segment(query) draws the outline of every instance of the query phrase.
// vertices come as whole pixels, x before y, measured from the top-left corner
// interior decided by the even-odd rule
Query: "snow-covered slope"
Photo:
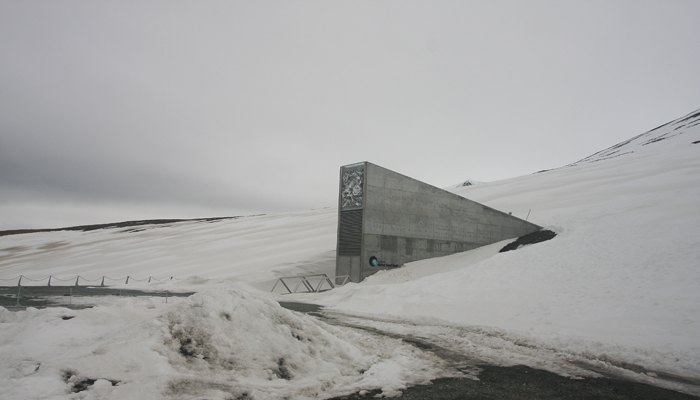
[[[52,280],[53,284],[61,283],[58,279],[67,279],[73,282],[78,274],[86,280],[99,280],[103,276],[118,279],[130,276],[134,279],[144,279],[152,276],[157,279],[176,278],[176,283],[194,275],[204,278],[238,279],[269,290],[277,277],[317,271],[333,274],[335,266],[336,221],[337,213],[335,209],[322,209],[282,215],[267,215],[210,221],[188,221],[166,224],[96,230],[84,232],[76,231],[41,232],[0,237],[0,279],[6,279],[5,284],[17,282],[16,276],[24,275],[23,285],[46,284],[50,275],[59,278]]]
[[[481,325],[501,328],[561,349],[586,352],[601,359],[609,359],[700,379],[700,164],[700,112],[696,112],[566,167],[502,181],[455,189],[456,193],[523,218],[532,209],[530,219],[558,233],[554,239],[506,253],[496,253],[502,244],[438,259],[416,262],[402,269],[375,275],[362,284],[342,288],[326,294],[322,302],[336,309],[350,312],[425,321],[428,317],[459,325]]]
[[[504,242],[456,255],[412,263],[400,269],[380,273],[360,284],[351,284],[320,295],[296,297],[320,303],[337,312],[370,316],[376,320],[417,322],[427,327],[441,326],[459,330],[479,326],[480,332],[510,337],[524,349],[547,349],[558,357],[579,355],[588,359],[700,380],[700,149],[700,110],[579,161],[557,169],[501,181],[453,188],[454,192],[497,209],[525,218],[558,233],[553,240],[498,254]],[[333,271],[337,209],[323,209],[292,214],[251,217],[215,222],[180,222],[141,230],[119,229],[85,232],[47,232],[0,237],[0,278],[13,278],[21,274],[38,280],[50,275],[67,279],[79,275],[89,278],[134,276],[163,278],[174,276],[188,286],[202,280],[185,279],[194,275],[215,281],[240,280],[262,289],[269,288],[276,277],[300,273]],[[466,330],[442,344],[471,348]]]

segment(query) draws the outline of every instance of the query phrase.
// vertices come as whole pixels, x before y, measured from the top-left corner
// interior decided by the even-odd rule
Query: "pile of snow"
[[[423,383],[443,372],[440,360],[396,339],[364,334],[331,326],[317,319],[281,308],[278,303],[255,294],[240,285],[226,289],[210,290],[167,304],[161,299],[135,298],[116,300],[113,304],[79,311],[61,308],[35,309],[14,313],[0,307],[0,342],[2,346],[0,385],[4,398],[20,399],[43,398],[177,399],[181,398],[236,399],[313,399],[344,395],[361,390],[381,389],[388,396],[409,385]]]

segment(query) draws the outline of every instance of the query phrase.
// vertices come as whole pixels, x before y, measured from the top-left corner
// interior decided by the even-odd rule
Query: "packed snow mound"
[[[164,341],[170,350],[168,354],[173,364],[181,366],[183,370],[197,369],[203,371],[214,369],[233,377],[240,376],[265,380],[285,379],[292,380],[316,375],[341,376],[358,376],[371,365],[373,360],[359,349],[338,337],[343,335],[337,330],[305,315],[294,313],[281,307],[274,301],[234,290],[220,291],[216,290],[195,294],[168,312],[162,319],[169,329]]]
[[[362,390],[380,390],[387,395],[396,394],[403,388],[448,374],[441,360],[397,339],[368,334],[329,325],[316,318],[284,309],[279,304],[243,285],[232,285],[224,289],[211,289],[186,298],[171,298],[169,305],[162,299],[140,298],[115,299],[102,306],[84,310],[70,310],[62,308],[29,309],[25,312],[12,312],[0,307],[0,341],[3,345],[0,357],[0,398],[17,399],[53,398],[166,399],[318,399],[345,395]]]
[[[240,290],[209,290],[192,296],[163,315],[161,319],[168,329],[162,338],[167,350],[164,354],[178,371],[191,374],[216,375],[219,381],[236,382],[235,390],[226,389],[234,396],[259,399],[288,398],[292,393],[294,398],[315,398],[362,389],[380,389],[392,393],[408,384],[429,379],[420,372],[412,372],[414,368],[436,371],[435,360],[427,360],[413,349],[397,340],[372,339],[328,325],[314,318],[282,308],[275,301]],[[391,379],[372,377],[376,369],[394,369]],[[176,382],[175,387],[187,387],[188,378],[181,385]],[[279,388],[284,388],[285,395],[278,396]]]

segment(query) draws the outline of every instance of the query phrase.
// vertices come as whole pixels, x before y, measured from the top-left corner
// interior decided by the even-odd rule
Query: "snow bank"
[[[240,286],[229,289],[209,290],[171,304],[148,298],[114,300],[114,304],[79,311],[58,308],[12,313],[0,307],[0,341],[3,351],[0,357],[0,397],[9,399],[132,398],[173,399],[198,397],[213,399],[245,398],[250,399],[316,399],[347,394],[360,390],[382,389],[385,394],[395,394],[410,384],[423,383],[444,373],[440,360],[398,340],[331,326],[309,316],[281,308],[278,303],[250,292]]]

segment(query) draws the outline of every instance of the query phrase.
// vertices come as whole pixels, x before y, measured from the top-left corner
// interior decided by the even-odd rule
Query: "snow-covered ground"
[[[23,285],[46,285],[49,276],[74,282],[77,274],[88,280],[99,280],[103,275],[115,279],[107,281],[116,284],[124,281],[126,276],[141,280],[152,276],[159,281],[173,277],[176,283],[194,276],[244,281],[267,291],[278,277],[313,272],[334,274],[337,209],[321,209],[282,215],[263,215],[211,221],[185,221],[177,223],[97,230],[85,232],[75,231],[44,232],[0,237],[0,279],[6,279],[7,284],[16,284],[18,275],[24,275]]]
[[[474,359],[504,365],[525,364],[575,377],[610,373],[699,395],[700,370],[700,112],[696,112],[562,168],[502,181],[449,188],[463,196],[532,221],[558,233],[553,240],[498,254],[505,242],[446,257],[419,261],[322,294],[287,296],[283,299],[319,303],[344,323],[416,337]],[[183,222],[149,227],[81,232],[47,232],[0,237],[0,276],[10,284],[21,274],[44,285],[49,274],[62,279],[115,277],[174,279],[148,287],[202,291],[190,299],[122,299],[106,300],[89,310],[47,309],[14,313],[0,310],[0,398],[245,398],[322,398],[357,390],[383,388],[390,395],[406,385],[451,373],[444,362],[399,341],[350,330],[281,309],[273,300],[283,297],[267,293],[277,277],[309,273],[333,273],[337,209],[322,209],[283,215],[268,215],[213,222]],[[84,378],[99,379],[86,391],[71,394],[70,387]]]
[[[13,312],[0,308],[1,331],[0,398],[7,399],[167,399],[254,399],[321,398],[352,393],[363,389],[381,387],[388,395],[410,383],[425,382],[440,372],[440,360],[398,340],[375,335],[361,335],[350,330],[336,328],[308,316],[284,309],[268,298],[251,293],[254,289],[234,284],[222,289],[206,290],[184,299],[171,299],[169,304],[149,298],[122,298],[91,309],[73,310],[63,308],[29,309],[25,312]],[[92,384],[86,391],[70,393],[81,384]]]
[[[574,352],[587,352],[599,359],[637,365],[647,369],[700,378],[700,191],[700,142],[700,115],[673,123],[642,135],[612,150],[603,152],[563,168],[498,182],[465,187],[456,193],[523,217],[532,209],[530,219],[558,233],[553,240],[503,253],[497,253],[504,243],[438,259],[418,261],[404,268],[374,275],[361,285],[352,285],[329,292],[316,302],[349,312],[421,321],[428,318],[460,325],[475,325],[501,328],[548,347]]]

